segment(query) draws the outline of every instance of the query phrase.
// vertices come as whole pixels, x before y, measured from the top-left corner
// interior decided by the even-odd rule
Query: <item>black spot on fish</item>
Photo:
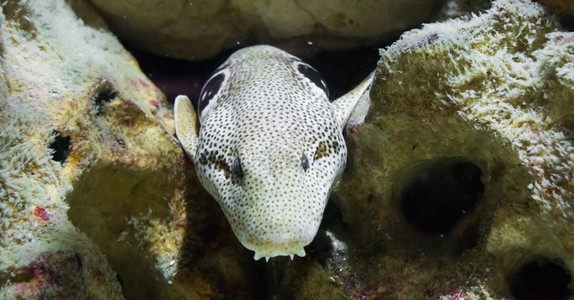
[[[205,84],[202,89],[200,95],[198,106],[198,112],[201,116],[201,113],[214,97],[219,92],[227,74],[220,72],[211,76]]]
[[[231,172],[240,178],[242,178],[244,174],[242,168],[240,160],[238,156],[233,162],[231,166]]]
[[[323,90],[327,97],[328,99],[329,97],[329,91],[325,80],[321,74],[314,68],[307,64],[302,62],[296,62],[297,68],[298,71],[312,82],[318,87]]]
[[[306,154],[304,153],[303,152],[301,159],[301,163],[304,170],[310,169],[309,168],[310,166],[308,158]]]

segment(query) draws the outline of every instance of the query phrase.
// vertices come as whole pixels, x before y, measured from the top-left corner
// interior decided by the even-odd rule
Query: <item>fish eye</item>
[[[298,72],[302,75],[308,79],[319,88],[326,94],[327,98],[329,98],[329,91],[326,82],[321,74],[314,68],[308,64],[301,61],[295,61],[295,65]]]
[[[238,156],[232,163],[230,168],[231,172],[240,178],[242,178],[244,174],[242,168],[240,160]]]
[[[310,165],[307,155],[304,152],[301,157],[301,164],[303,168],[305,171],[309,169]]]
[[[198,106],[198,112],[200,116],[203,110],[207,107],[211,100],[217,95],[220,90],[223,83],[226,77],[226,72],[218,71],[210,77],[203,87],[200,93],[199,101]]]

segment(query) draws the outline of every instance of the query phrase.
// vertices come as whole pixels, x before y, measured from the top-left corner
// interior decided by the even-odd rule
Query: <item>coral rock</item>
[[[572,295],[574,211],[571,206],[574,198],[574,33],[559,31],[560,27],[540,5],[527,1],[494,1],[490,10],[468,19],[425,25],[423,29],[407,32],[391,46],[382,51],[371,96],[372,105],[363,125],[347,139],[350,151],[347,169],[332,198],[340,210],[340,221],[324,227],[309,251],[310,262],[285,269],[278,278],[278,295],[290,287],[302,297],[319,298],[324,288],[333,296],[360,299],[482,299],[486,298],[549,299],[569,299]]]
[[[110,32],[88,1],[33,0],[29,1],[3,1],[0,19],[0,71],[0,221],[2,225],[0,236],[0,299],[26,298],[95,299],[195,297],[236,293],[248,297],[257,291],[258,285],[246,284],[257,266],[234,267],[253,259],[232,236],[231,231],[215,202],[200,189],[192,167],[174,137],[173,114],[164,96],[139,69],[137,63]],[[224,273],[227,268],[238,271]]]
[[[418,0],[398,1],[382,0],[360,1],[330,1],[324,0],[302,1],[246,1],[242,0],[228,1],[223,0],[183,1],[121,1],[93,0],[94,4],[105,16],[114,32],[134,46],[159,55],[191,60],[200,60],[214,56],[223,49],[262,43],[281,44],[281,48],[288,49],[291,54],[301,55],[314,49],[343,49],[370,44],[393,37],[406,29],[414,27],[436,15],[443,4],[443,0],[422,1]]]

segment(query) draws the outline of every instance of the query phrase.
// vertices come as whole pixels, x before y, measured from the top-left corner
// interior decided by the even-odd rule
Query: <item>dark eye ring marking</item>
[[[300,73],[309,80],[322,90],[323,90],[327,97],[328,99],[329,97],[329,91],[326,82],[323,77],[316,69],[305,63],[300,61],[296,61],[295,60],[294,65],[298,71]]]
[[[240,159],[238,157],[232,162],[231,167],[231,172],[240,178],[243,178],[244,173],[243,172]]]
[[[221,65],[212,73],[214,74],[220,71],[229,67],[230,65],[230,63],[225,63]]]
[[[203,111],[209,104],[212,99],[217,95],[220,90],[222,85],[225,80],[227,75],[226,72],[219,71],[211,76],[202,88],[199,99],[198,108],[198,113],[200,117]]]
[[[309,169],[310,165],[307,155],[304,152],[301,157],[301,164],[303,168],[305,171]]]

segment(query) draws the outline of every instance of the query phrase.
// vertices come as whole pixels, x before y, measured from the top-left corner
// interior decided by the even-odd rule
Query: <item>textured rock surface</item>
[[[388,49],[382,50],[374,87],[371,94],[373,102],[364,126],[348,139],[351,159],[333,200],[341,210],[343,221],[340,227],[333,227],[316,243],[332,250],[332,257],[321,256],[315,265],[288,270],[282,281],[283,288],[293,284],[294,273],[304,272],[312,279],[299,281],[297,291],[314,294],[308,282],[320,282],[347,297],[423,299],[487,298],[536,297],[547,299],[565,299],[572,295],[574,211],[571,207],[574,196],[574,149],[573,145],[574,95],[574,33],[557,31],[558,25],[537,5],[527,1],[497,1],[487,13],[465,21],[456,20],[427,26],[407,33]]]
[[[95,182],[91,189],[105,192],[113,182],[122,178],[105,177],[104,165],[116,170],[129,163],[129,170],[153,167],[161,170],[183,158],[177,146],[163,125],[166,104],[161,94],[137,68],[137,64],[112,35],[103,30],[103,23],[87,5],[79,7],[92,27],[83,24],[63,1],[7,1],[2,5],[1,28],[1,92],[0,139],[1,155],[0,204],[2,231],[0,242],[0,290],[1,298],[122,298],[121,287],[109,265],[92,240],[75,228],[98,230],[93,221],[105,222],[118,236],[127,224],[120,214],[100,219],[99,205],[111,202],[129,206],[126,198],[105,199],[96,194],[79,194],[75,184],[85,182]],[[148,213],[150,203],[144,199],[138,199],[137,209],[125,209],[135,213]],[[132,185],[142,181],[133,170]],[[128,169],[117,172],[127,178]],[[103,241],[95,237],[96,244]]]
[[[199,189],[193,171],[174,136],[172,113],[163,95],[140,71],[136,62],[104,25],[91,5],[84,1],[37,0],[33,1],[6,1],[2,3],[0,46],[0,149],[0,298],[53,299],[115,299],[124,297],[132,299],[180,297],[198,298],[222,294],[252,297],[259,286],[245,283],[257,266],[234,238],[215,202]]]
[[[422,1],[418,0],[398,1],[390,0],[344,1],[317,0],[309,1],[218,0],[188,1],[179,0],[163,1],[125,1],[91,0],[103,14],[113,30],[120,37],[136,47],[159,55],[191,60],[199,60],[212,57],[225,48],[238,48],[247,45],[265,43],[278,45],[296,55],[316,49],[346,49],[391,38],[405,30],[417,26],[433,17],[441,7],[443,0]]]

